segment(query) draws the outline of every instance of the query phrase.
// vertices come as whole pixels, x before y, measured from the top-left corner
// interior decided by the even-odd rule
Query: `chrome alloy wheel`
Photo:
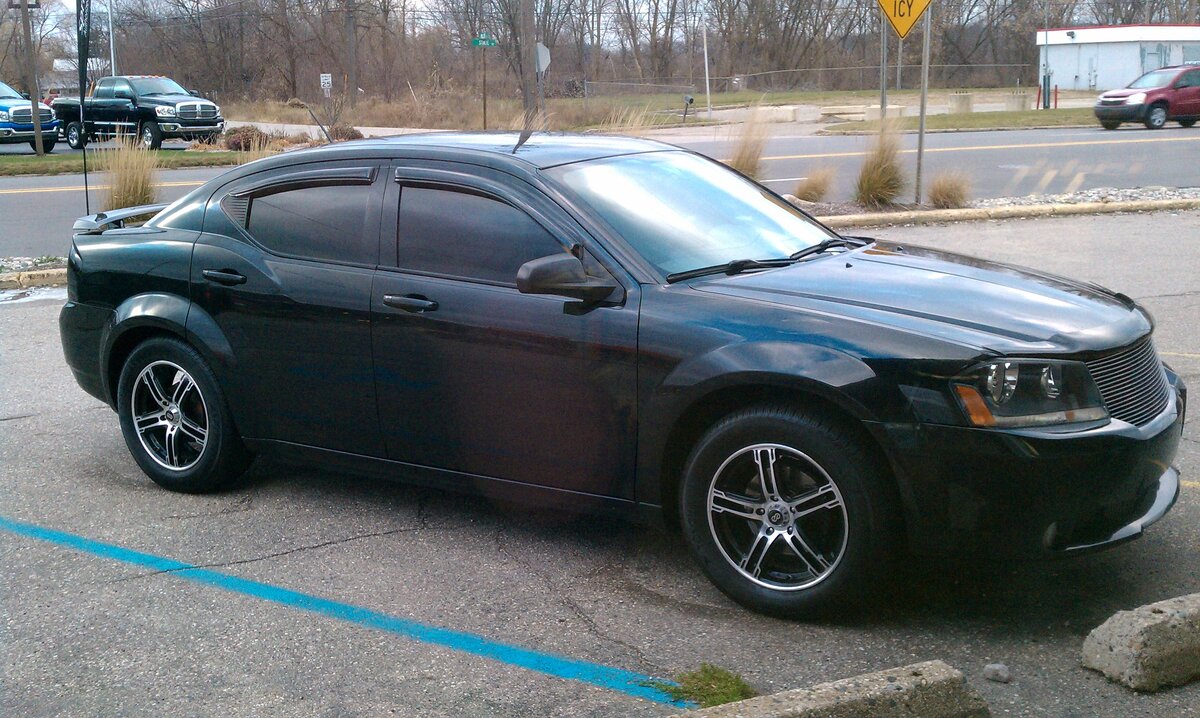
[[[143,368],[133,386],[130,403],[134,427],[144,450],[159,465],[173,471],[184,471],[194,466],[203,454],[207,441],[209,421],[207,405],[194,379],[178,365],[168,361],[156,361]]]
[[[144,148],[151,149],[154,143],[154,136],[153,131],[149,125],[144,125],[141,134],[141,143]]]
[[[1159,104],[1151,108],[1149,120],[1151,125],[1156,128],[1159,128],[1164,126],[1167,120],[1167,109]]]
[[[724,558],[743,576],[756,584],[775,590],[792,591],[806,589],[823,581],[835,570],[845,553],[849,524],[843,497],[828,473],[809,457],[796,449],[777,444],[757,444],[741,449],[726,459],[716,471],[708,490],[708,524],[713,537]]]

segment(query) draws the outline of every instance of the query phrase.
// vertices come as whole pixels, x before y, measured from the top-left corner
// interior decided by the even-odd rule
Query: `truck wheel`
[[[1119,127],[1121,123],[1117,121],[1102,121],[1101,126],[1106,130],[1115,130]]]
[[[1166,105],[1160,103],[1151,106],[1147,112],[1144,122],[1145,126],[1149,129],[1160,129],[1164,127],[1168,118],[1168,114]]]
[[[55,146],[57,139],[53,136],[45,135],[47,136],[43,136],[43,152],[47,154],[51,153]],[[30,141],[30,147],[36,152],[37,147],[36,141]]]
[[[855,608],[854,604],[878,590],[899,540],[899,507],[888,490],[886,473],[860,441],[835,422],[800,409],[767,405],[740,411],[719,422],[697,443],[684,470],[680,509],[683,533],[705,573],[731,598],[754,610],[783,617],[808,617]]]
[[[143,147],[147,149],[154,150],[160,149],[162,141],[162,134],[161,130],[156,123],[150,122],[145,122],[142,126],[139,136],[140,141]]]
[[[68,145],[73,149],[83,149],[86,144],[86,136],[80,122],[71,122],[67,127],[65,132]]]

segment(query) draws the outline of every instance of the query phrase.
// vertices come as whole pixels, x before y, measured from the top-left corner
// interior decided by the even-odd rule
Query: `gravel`
[[[35,269],[48,269],[65,267],[65,261],[63,257],[0,257],[0,273],[24,271]]]

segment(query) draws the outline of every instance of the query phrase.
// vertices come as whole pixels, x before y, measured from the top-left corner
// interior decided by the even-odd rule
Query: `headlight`
[[[157,106],[155,109],[156,115],[160,117],[176,117],[176,108],[169,106]]]
[[[1129,96],[1125,100],[1125,104],[1134,105],[1141,104],[1145,101],[1146,97],[1146,92],[1140,92]]]
[[[0,121],[10,121],[10,116],[9,112],[4,110],[0,110]]]
[[[214,105],[216,116],[220,116],[221,111],[219,105]]]
[[[1089,422],[1107,419],[1108,415],[1095,384],[1085,365],[1079,362],[1022,360],[995,361],[978,367],[953,380],[953,390],[970,423],[976,426],[1004,428],[1045,426]]]

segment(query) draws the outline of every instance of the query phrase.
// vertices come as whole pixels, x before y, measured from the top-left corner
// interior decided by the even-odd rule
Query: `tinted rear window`
[[[367,222],[374,194],[370,185],[324,185],[290,190],[254,197],[251,201],[246,229],[256,241],[273,253],[310,259],[374,265],[378,257],[377,226],[374,232]]]

